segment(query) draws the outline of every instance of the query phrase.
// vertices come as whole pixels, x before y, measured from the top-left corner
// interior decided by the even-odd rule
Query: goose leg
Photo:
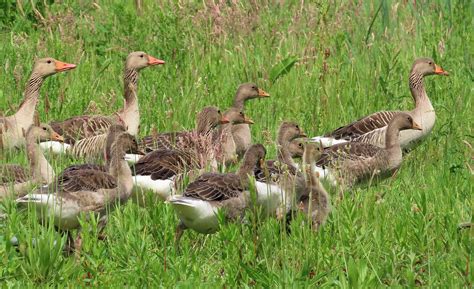
[[[105,229],[106,223],[107,225],[108,220],[106,215],[105,215],[99,220],[98,225],[99,232],[98,237],[98,239],[102,241],[106,240],[107,237],[104,231]]]
[[[70,255],[74,252],[75,246],[75,241],[71,232],[72,231],[68,231],[70,230],[66,231],[67,236],[66,243],[63,250],[66,255]]]
[[[76,239],[74,241],[75,256],[76,260],[79,260],[80,258],[80,256],[82,245],[81,229],[79,229],[78,232]]]
[[[187,228],[181,220],[176,228],[175,237],[175,246],[177,251],[179,252],[180,250],[180,240],[184,232]]]

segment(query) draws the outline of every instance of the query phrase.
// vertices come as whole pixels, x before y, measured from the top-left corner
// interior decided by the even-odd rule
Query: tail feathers
[[[29,194],[17,199],[16,200],[17,203],[47,203],[55,198],[55,196],[51,194]]]
[[[331,137],[317,136],[310,139],[312,142],[316,142],[321,143],[324,148],[332,146],[338,144],[342,143],[346,143],[349,141],[342,139],[336,139]]]
[[[172,196],[171,196],[167,199],[166,203],[169,203],[173,205],[178,205],[191,207],[195,207],[196,205],[196,200],[192,198],[185,197],[176,195]]]
[[[125,159],[129,164],[133,164],[137,163],[140,158],[144,156],[143,155],[137,154],[127,154],[125,155]]]
[[[55,141],[45,141],[47,142],[42,142],[40,143],[40,147],[45,151],[50,151],[56,154],[63,154],[68,153],[71,149],[71,145],[68,144]]]

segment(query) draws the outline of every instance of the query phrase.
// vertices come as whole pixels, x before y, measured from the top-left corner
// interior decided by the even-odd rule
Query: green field
[[[474,1],[332,1],[187,1],[144,1],[139,12],[133,1],[102,1],[4,0],[0,4],[0,112],[8,116],[18,107],[35,58],[48,56],[78,65],[75,70],[48,78],[43,87],[38,108],[42,122],[90,112],[111,114],[123,105],[122,77],[123,63],[129,51],[141,50],[166,61],[166,65],[142,70],[139,86],[142,137],[154,130],[167,131],[194,127],[194,114],[206,105],[229,107],[239,83],[253,81],[271,94],[270,98],[248,102],[246,112],[255,122],[252,128],[254,141],[263,143],[268,149],[270,158],[275,156],[274,136],[281,120],[296,120],[310,136],[321,134],[369,113],[384,109],[411,110],[414,104],[408,87],[408,72],[417,57],[430,57],[450,73],[450,77],[432,76],[425,78],[426,90],[437,112],[436,125],[430,137],[405,157],[398,175],[367,187],[358,187],[339,200],[336,189],[331,189],[333,210],[321,232],[314,233],[298,218],[288,236],[277,220],[261,220],[250,212],[247,224],[227,224],[215,235],[201,235],[188,230],[182,240],[180,253],[175,250],[173,239],[177,218],[166,204],[149,202],[144,208],[130,202],[112,214],[106,229],[107,241],[97,241],[96,223],[85,223],[82,254],[79,260],[63,255],[61,247],[52,243],[66,241],[53,228],[40,226],[30,210],[17,208],[12,198],[0,205],[8,217],[0,223],[0,288],[52,286],[143,287],[237,287],[340,287],[344,288],[395,287],[473,288],[473,229],[459,230],[458,224],[472,221],[474,201],[473,155],[474,93]],[[25,152],[11,151],[0,156],[2,162],[27,164]],[[70,158],[47,155],[57,172],[76,161]],[[11,247],[9,240],[14,234],[20,241],[20,248]],[[283,72],[277,69],[295,58],[296,64]]]

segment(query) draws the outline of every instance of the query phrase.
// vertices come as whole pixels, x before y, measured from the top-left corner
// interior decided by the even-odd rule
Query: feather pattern
[[[185,197],[190,197],[201,200],[208,201],[222,201],[237,197],[246,189],[242,184],[240,177],[236,174],[205,173],[199,177],[187,187],[183,195]]]
[[[387,126],[393,117],[402,111],[380,111],[359,119],[355,121],[348,125],[340,127],[337,129],[325,135],[327,137],[332,137],[336,139],[340,139],[351,140],[373,131]]]

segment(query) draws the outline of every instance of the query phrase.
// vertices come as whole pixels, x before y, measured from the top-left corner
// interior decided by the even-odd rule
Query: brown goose
[[[160,199],[165,200],[171,195],[175,186],[177,175],[188,174],[193,171],[206,169],[214,159],[207,154],[201,155],[200,151],[191,147],[187,149],[161,149],[150,152],[139,160],[134,166],[134,186],[151,190],[160,197]],[[232,109],[225,114],[230,122],[221,126],[213,141],[213,145],[221,143],[220,153],[217,155],[224,155],[229,152],[229,141],[234,142],[230,130],[231,124],[244,123],[254,123],[241,112]],[[235,146],[233,152],[235,155]]]
[[[69,70],[74,69],[77,65],[65,63],[51,58],[43,58],[36,61],[29,79],[26,86],[24,94],[24,98],[17,112],[13,115],[6,117],[0,117],[0,149],[9,149],[15,147],[20,147],[25,145],[25,139],[24,134],[34,122],[34,116],[36,111],[36,107],[39,99],[39,92],[43,83],[46,78],[59,72],[63,72]]]
[[[316,169],[321,177],[330,179],[333,183],[340,178],[342,186],[351,186],[360,181],[372,178],[374,176],[385,176],[399,168],[402,161],[402,151],[399,138],[400,131],[411,129],[421,130],[423,128],[416,123],[410,115],[406,113],[399,113],[390,121],[385,138],[385,148],[381,148],[367,143],[353,142],[331,146],[325,149],[322,155],[316,162]]]
[[[186,131],[162,133],[152,136],[147,136],[142,139],[141,146],[144,150],[148,152],[159,149],[170,149],[185,148],[195,146],[198,141],[198,138],[204,138],[203,141],[208,137],[212,137],[212,131],[220,124],[224,124],[230,121],[224,117],[219,109],[212,106],[204,108],[201,112],[198,113],[196,127],[195,131]]]
[[[293,161],[293,156],[301,151],[302,144],[301,142],[297,143],[298,139],[306,137],[306,135],[296,122],[284,122],[280,125],[276,142],[278,146],[278,161],[272,160],[267,160],[266,163],[265,170],[257,169],[254,170],[256,180],[264,182],[268,180],[268,177],[272,178],[276,178],[284,172],[289,171],[292,175],[297,175],[297,164]]]
[[[137,92],[139,73],[141,69],[152,66],[164,64],[164,61],[155,58],[141,51],[137,51],[129,54],[125,62],[124,75],[124,108],[110,116],[92,115],[86,115],[73,117],[63,121],[54,121],[50,123],[53,129],[65,137],[65,144],[73,144],[78,140],[106,133],[108,128],[113,124],[123,124],[127,127],[127,131],[132,135],[137,135],[138,131],[140,118],[138,104]],[[43,148],[51,148],[54,152],[61,153],[68,150],[68,146],[64,147],[49,143],[50,144],[43,144]]]
[[[255,183],[257,194],[257,203],[263,207],[265,214],[270,215],[276,214],[277,217],[282,217],[292,206],[294,200],[298,200],[304,189],[304,176],[300,174],[293,160],[289,151],[289,145],[292,140],[306,136],[297,123],[293,122],[283,122],[279,128],[277,139],[278,149],[278,161],[266,162],[268,166],[254,168]]]
[[[38,144],[40,141],[47,140],[52,140],[61,141],[62,137],[58,134],[47,124],[40,124],[40,126],[31,125],[26,134],[26,145],[28,158],[30,167],[29,171],[20,165],[8,164],[0,165],[0,200],[9,195],[13,194],[17,196],[23,196],[33,184],[48,184],[54,179],[54,171],[44,156]]]
[[[53,220],[55,226],[62,230],[68,231],[80,227],[79,218],[80,214],[91,212],[100,216],[105,216],[107,207],[116,203],[126,201],[129,197],[131,193],[133,185],[131,171],[127,163],[124,159],[125,151],[131,148],[137,147],[137,143],[134,137],[126,132],[115,134],[113,141],[108,141],[107,154],[110,158],[107,158],[107,162],[108,172],[92,169],[77,170],[73,175],[63,175],[47,187],[43,187],[33,193],[17,199],[17,203],[30,203],[35,204],[40,212],[39,216],[44,220]],[[77,238],[80,240],[80,233]],[[114,135],[110,133],[110,138]]]
[[[268,97],[271,95],[266,92],[258,87],[255,83],[246,83],[240,85],[236,93],[234,100],[233,107],[240,111],[244,111],[244,106],[246,101],[251,99]],[[232,127],[232,132],[236,146],[236,151],[239,156],[243,156],[245,152],[251,143],[251,137],[250,128],[248,124],[240,124]]]
[[[225,174],[217,173],[205,173],[187,186],[182,196],[172,196],[167,200],[174,208],[180,219],[180,223],[177,228],[176,233],[176,244],[179,245],[179,241],[185,229],[190,228],[200,233],[207,234],[213,233],[218,230],[219,224],[217,214],[220,209],[224,208],[226,218],[233,219],[241,217],[249,198],[248,192],[250,185],[249,177],[252,173],[253,168],[259,164],[263,164],[266,151],[264,147],[258,143],[250,147],[245,154],[243,162],[237,173],[229,173]]]
[[[317,231],[325,222],[331,210],[330,197],[329,195],[319,180],[319,176],[315,170],[314,164],[321,156],[323,149],[319,144],[313,143],[307,143],[304,147],[303,163],[306,182],[306,191],[304,196],[300,199],[302,204],[301,209],[308,217],[312,222],[312,228]]]
[[[217,157],[219,162],[225,164],[229,164],[237,162],[237,148],[232,132],[232,128],[237,125],[243,124],[250,125],[254,123],[251,119],[247,118],[242,111],[234,107],[230,107],[224,114],[224,117],[228,119],[229,123],[221,125],[214,136],[215,140],[212,140],[221,144]]]
[[[410,111],[381,111],[362,118],[348,125],[339,128],[332,132],[328,133],[323,137],[315,137],[313,140],[322,142],[325,147],[334,144],[350,141],[369,143],[382,148],[385,147],[385,135],[387,131],[388,125],[395,116],[402,113],[407,113],[411,115],[415,122],[421,125],[422,130],[405,130],[400,133],[400,144],[402,148],[411,148],[420,140],[429,135],[434,126],[435,120],[435,112],[426,92],[424,85],[423,77],[435,74],[440,75],[448,75],[448,72],[445,71],[430,58],[418,58],[413,64],[409,78],[409,85],[411,93],[415,102],[415,108]]]

